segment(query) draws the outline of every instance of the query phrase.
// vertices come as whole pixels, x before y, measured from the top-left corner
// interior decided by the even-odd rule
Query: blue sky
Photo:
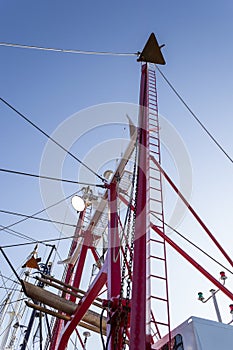
[[[232,139],[233,121],[232,115],[233,75],[232,65],[233,59],[232,35],[233,31],[233,5],[231,1],[214,2],[209,0],[191,2],[183,1],[120,1],[116,2],[102,1],[97,2],[61,1],[10,1],[0,1],[0,42],[5,42],[48,47],[94,51],[136,52],[142,49],[150,33],[154,31],[160,44],[165,44],[163,52],[167,65],[161,68],[164,73],[192,109],[229,154],[233,155]],[[140,66],[134,57],[94,56],[56,53],[19,49],[0,46],[0,86],[1,96],[50,134],[63,122],[73,114],[85,108],[98,104],[114,102],[137,103],[139,94]],[[171,122],[184,141],[192,163],[193,181],[192,204],[223,245],[232,254],[231,212],[233,195],[232,180],[232,165],[200,128],[161,77],[158,74],[159,111],[162,115]],[[38,174],[42,153],[47,141],[45,137],[26,123],[4,105],[0,104],[1,146],[1,168],[30,172]],[[203,307],[195,301],[196,294],[202,286],[207,293],[211,286],[207,283],[169,249],[171,260],[182,264],[182,269],[171,269],[171,279],[172,321],[174,325],[181,322],[191,314],[196,312],[196,316],[215,317],[211,306]],[[41,209],[43,205],[40,195],[39,181],[33,179],[1,173],[1,209],[16,211],[29,214]],[[32,221],[14,227],[34,238],[59,235],[56,229],[50,225]],[[182,225],[183,232],[190,232],[191,239],[200,239],[205,248],[209,248],[209,241],[199,236],[192,220],[187,218]],[[16,265],[20,265],[23,254],[23,248],[18,250],[9,250],[9,256],[14,260]],[[66,161],[70,167],[66,175],[75,180],[78,166],[72,161]],[[14,221],[14,217],[1,214],[1,225],[7,225]],[[17,242],[13,236],[2,233],[2,244]],[[178,285],[185,295],[186,304],[183,308],[179,306],[184,300],[174,292]],[[222,299],[225,321],[229,321],[228,306],[229,301]],[[177,179],[173,167],[165,162],[164,166]],[[191,273],[196,286],[186,283]],[[212,273],[218,274],[218,268],[213,267]],[[75,191],[75,185],[65,191]],[[164,161],[170,159],[165,152]],[[65,249],[60,252],[66,254]]]

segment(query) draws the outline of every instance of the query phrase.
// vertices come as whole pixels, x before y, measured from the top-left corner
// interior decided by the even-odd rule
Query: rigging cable
[[[1,272],[0,270],[0,275],[2,279],[3,281],[3,285],[2,283],[1,288],[4,284],[5,286],[5,281],[3,279],[6,279],[6,282],[9,281],[13,282],[15,284],[20,284],[20,285],[22,284],[14,280],[9,277],[5,276],[1,273]]]
[[[22,290],[16,289],[15,289],[3,286],[0,286],[0,289],[3,289],[12,291],[16,291],[20,292]]]
[[[38,178],[50,180],[64,182],[74,184],[78,184],[90,186],[100,187],[104,188],[106,186],[99,184],[94,184],[83,182],[76,181],[72,180],[57,178],[46,176],[34,174],[23,172],[7,169],[0,168],[0,172],[4,172],[14,174],[21,175]]]
[[[18,221],[7,226],[0,228],[0,231],[8,229],[13,226],[15,226],[15,225],[27,220],[30,218],[32,218],[53,207],[57,205],[70,198],[81,191],[81,190],[77,191],[76,191],[70,195],[53,204],[48,207],[41,210],[33,214]]]
[[[21,280],[17,272],[10,261],[2,248],[1,246],[0,249],[0,250],[8,264],[16,277],[20,283],[21,285]]]
[[[9,234],[17,237],[25,239],[25,240],[34,241],[33,238],[30,237],[18,231],[17,231],[10,229],[5,229],[4,226],[0,225],[0,228],[3,228],[3,232],[4,231]]]
[[[210,138],[216,145],[223,154],[233,163],[233,159],[230,156],[224,149],[216,139],[208,130],[205,126],[200,120],[197,116],[192,110],[181,96],[174,87],[171,83],[157,66],[156,67],[160,74],[172,90],[178,98],[190,113],[202,128]]]
[[[27,300],[29,298],[26,297],[24,298],[23,298],[9,302],[8,301],[8,305],[21,301]],[[21,293],[21,290],[17,290],[15,291],[20,291]]]
[[[56,255],[58,255],[60,260],[62,261],[62,258],[60,258],[60,255],[58,251],[60,243],[60,240],[58,240],[55,245],[56,247],[56,249],[52,263],[53,265],[56,258]],[[60,238],[61,238],[61,234],[62,236],[64,226],[62,225],[59,234],[60,232],[59,237]],[[64,217],[64,221],[65,221],[67,217],[68,207],[67,205],[66,210]],[[76,229],[77,231],[77,228]]]
[[[41,50],[46,51],[50,51],[66,53],[86,54],[93,55],[101,55],[124,56],[139,56],[141,52],[131,53],[123,53],[111,52],[91,51],[79,50],[69,49],[51,48],[41,47],[33,45],[27,45],[11,43],[0,42],[0,46],[20,48],[29,49]],[[233,160],[216,139],[208,130],[196,115],[191,109],[181,96],[170,82],[158,67],[156,66],[159,72],[163,78],[167,83],[179,99],[184,105],[195,119],[198,123],[212,140],[231,162],[233,163]],[[19,113],[14,108],[1,98],[0,99],[16,112]],[[103,182],[105,180],[97,174],[94,175],[98,176]],[[83,164],[88,169],[93,172],[89,167]],[[55,140],[51,140],[56,143]]]
[[[60,241],[69,239],[77,237],[75,235],[71,235],[73,236],[60,237],[49,239],[41,241],[37,240],[33,240],[32,242],[28,242],[16,244],[6,245],[5,245],[0,246],[5,249],[5,248],[9,248],[22,246],[38,244],[42,244],[47,245],[46,242]],[[80,228],[82,227],[78,227],[76,228]]]
[[[80,54],[95,55],[99,55],[118,56],[139,56],[140,52],[134,53],[122,53],[116,52],[96,51],[91,51],[81,50],[71,49],[51,48],[43,47],[32,45],[17,44],[13,43],[0,42],[0,46],[9,47],[19,48],[28,49],[32,49],[37,50],[54,52],[69,53]]]
[[[233,274],[233,272],[226,267],[214,258],[207,253],[202,249],[190,240],[183,235],[177,230],[175,229],[171,226],[168,223],[164,222],[165,226],[166,226],[172,230],[172,231],[176,233],[182,238],[188,242],[188,243],[192,245],[197,249],[220,266],[225,269],[230,273]],[[153,216],[160,221],[163,222],[163,220],[158,217],[153,213],[152,214]]]
[[[2,210],[0,210],[0,214],[1,213],[12,215],[20,216],[25,218],[37,220],[42,221],[53,223],[64,225],[72,227],[74,227],[75,229],[76,225],[67,223],[59,222],[61,221],[56,221],[49,219],[38,217],[33,216],[35,217],[33,217],[29,215],[19,213],[10,211]],[[2,230],[1,228],[0,230]]]
[[[100,319],[100,333],[101,339],[103,350],[106,350],[106,348],[103,335],[103,315],[106,309],[107,308],[103,308],[102,312],[101,310]]]
[[[78,158],[72,153],[63,146],[60,143],[50,136],[43,130],[28,118],[23,114],[20,112],[9,103],[1,97],[0,96],[0,100],[11,109],[15,112],[22,118],[30,124],[41,133],[53,142],[64,151],[77,161],[92,173],[96,176],[103,182],[107,181],[106,180],[98,174],[87,165]]]

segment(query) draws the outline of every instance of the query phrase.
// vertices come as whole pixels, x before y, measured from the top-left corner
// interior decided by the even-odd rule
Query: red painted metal
[[[72,317],[70,321],[69,320],[61,333],[61,336],[58,343],[57,350],[62,350],[66,349],[67,344],[71,335],[92,303],[98,295],[100,291],[104,285],[107,281],[107,260],[106,260],[102,268],[87,291],[79,305],[76,312],[75,313]]]
[[[147,104],[147,92],[146,94],[147,83],[146,79],[147,75],[147,66],[146,64],[142,66],[142,69],[140,95],[140,101],[139,130],[139,152],[137,184],[136,220],[135,227],[134,257],[133,266],[132,304],[131,311],[130,336],[130,350],[140,350],[150,349],[150,334],[148,328],[148,313],[150,315],[150,308],[148,304],[149,301],[147,297],[147,247],[146,243],[148,239],[147,235],[149,235],[147,221],[148,216],[147,204],[148,196],[147,187],[148,151],[148,133],[147,131],[148,115]]]
[[[86,231],[82,234],[84,234],[84,240],[81,249],[79,257],[78,262],[75,267],[74,279],[73,280],[72,286],[76,288],[79,288],[80,286],[81,279],[85,262],[86,257],[88,249],[91,243],[91,235],[89,231]],[[74,302],[76,301],[76,297],[72,295],[70,295],[69,300]]]
[[[119,298],[120,294],[121,282],[120,259],[120,241],[118,229],[118,223],[117,190],[117,185],[116,181],[112,181],[109,187],[108,192],[109,214],[108,252],[107,260],[108,266],[108,273],[107,284],[108,288],[107,297],[110,302],[114,298]],[[108,319],[109,323],[107,326],[108,349],[113,350],[121,349],[121,341],[118,341],[117,348],[114,343],[116,334],[115,335],[114,328],[115,330],[117,325],[111,324],[111,320],[112,312],[110,311],[108,315]],[[120,337],[117,338],[120,339]]]
[[[69,253],[69,256],[72,256],[76,248],[77,244],[77,240],[80,235],[83,222],[85,214],[85,210],[82,212],[80,212],[78,221],[76,227],[73,240],[72,241]],[[62,327],[64,323],[65,322],[61,319],[56,318],[55,324],[53,328],[52,337],[50,344],[50,350],[55,350]],[[73,273],[73,268],[74,268],[72,264],[69,264],[68,267],[65,278],[65,283],[68,284],[71,282],[71,278]],[[63,293],[62,297],[65,297],[65,293]]]
[[[129,350],[151,350],[151,345],[153,338],[150,325],[152,321],[155,325],[155,332],[157,336],[161,337],[159,325],[169,326],[169,308],[168,310],[168,323],[158,322],[151,311],[151,297],[149,282],[152,277],[167,281],[167,276],[164,277],[150,273],[149,261],[151,257],[148,244],[151,241],[159,243],[164,242],[164,250],[166,241],[169,244],[190,263],[224,293],[233,300],[233,294],[166,235],[163,229],[151,223],[149,219],[149,209],[148,204],[150,199],[149,190],[150,186],[149,181],[149,162],[152,161],[160,171],[160,176],[163,175],[187,206],[191,212],[233,267],[233,262],[193,209],[185,199],[162,168],[160,164],[160,153],[159,138],[159,134],[155,137],[149,135],[149,132],[159,131],[158,125],[150,129],[149,116],[154,115],[158,118],[157,101],[157,93],[155,97],[148,81],[152,75],[148,70],[148,65],[144,64],[142,68],[140,92],[140,103],[141,107],[139,117],[139,141],[136,207],[131,206],[131,210],[135,211],[136,218],[135,229],[135,235],[133,259],[132,294],[130,304],[131,308],[130,321],[130,329],[125,330],[130,340]],[[124,256],[124,251],[120,244],[118,228],[117,199],[120,198],[125,204],[129,205],[126,199],[118,192],[116,179],[114,176],[111,182],[106,188],[105,199],[108,195],[109,214],[108,249],[104,264],[98,274],[80,302],[75,313],[65,326],[61,333],[61,320],[57,321],[60,328],[55,333],[55,343],[50,345],[50,350],[65,350],[71,335],[92,303],[99,294],[105,283],[108,287],[106,305],[110,305],[111,300],[114,310],[108,310],[107,340],[109,338],[107,350],[122,350],[122,326],[116,323],[119,319],[114,323],[114,311],[119,305],[119,297],[121,290],[120,256]],[[86,258],[88,247],[92,251],[95,261],[99,260],[97,252],[91,244],[92,232],[91,226],[96,224],[101,214],[94,214],[97,219],[92,221],[85,235],[84,242],[76,268],[74,277],[73,286],[79,287]],[[73,271],[73,266],[69,266],[67,271],[66,280],[70,282]],[[166,298],[154,297],[164,301],[168,304],[168,289],[166,283]],[[150,226],[156,232],[154,239],[150,240]],[[120,177],[127,162],[120,165]],[[153,101],[150,105],[148,99],[151,92]],[[159,157],[159,161],[149,155],[152,153]],[[156,201],[162,204],[162,189],[158,189],[161,193],[161,199]],[[114,344],[116,329],[118,342]],[[74,241],[71,248],[74,250],[76,246]],[[162,259],[166,261],[166,250]],[[156,152],[154,148],[150,150],[150,146],[156,147]],[[128,154],[132,154],[132,146]],[[71,296],[69,300],[76,301]],[[153,139],[151,143],[149,137]],[[127,261],[125,266],[129,266]]]
[[[97,253],[96,252],[96,247],[95,249],[92,245],[90,248],[90,249],[93,255],[96,262],[100,261],[99,260],[99,257]]]
[[[85,346],[79,333],[77,329],[75,329],[75,331],[77,335],[83,350],[85,350]]]
[[[152,223],[150,223],[151,228],[158,233],[160,237],[164,238],[169,245],[170,245],[190,263],[200,272],[208,279],[226,295],[233,300],[233,294],[225,287],[206,270],[200,265],[190,256],[181,248],[173,241],[166,235],[156,226]],[[127,201],[124,199],[125,204],[127,205]],[[135,210],[134,206],[130,209]],[[120,198],[122,198],[121,195]]]
[[[186,206],[196,219],[202,227],[224,256],[231,265],[232,267],[233,265],[233,261],[211,232],[207,227],[199,216],[196,212],[184,197],[168,175],[163,169],[161,166],[153,156],[151,156],[151,159],[156,165],[157,166],[164,177],[172,187],[181,199]]]
[[[217,287],[226,295],[232,300],[233,300],[233,294],[222,284],[216,279],[207,271],[192,258],[182,249],[173,241],[167,236],[156,226],[152,224],[151,223],[151,228],[158,233],[161,237],[165,239],[167,243],[172,246],[175,250],[189,262],[199,271]]]
[[[173,241],[169,238],[156,226],[151,223],[150,225],[153,230],[157,232],[160,236],[161,237],[165,239],[167,243],[168,243],[180,254],[189,262],[200,272],[225,294],[233,300],[233,294],[217,280],[207,271],[192,258],[183,250]],[[124,197],[120,196],[120,197],[124,202],[127,206],[127,202]],[[134,207],[131,206],[131,210],[135,210]]]
[[[163,323],[163,332],[165,329],[169,336],[169,350],[171,350],[171,340],[170,317],[168,282],[166,243],[166,240],[156,239],[155,234],[154,234],[152,239],[150,239],[151,246],[153,246],[153,251],[161,251],[161,263],[159,267],[155,262],[155,259],[151,257],[151,269],[156,266],[156,274],[151,275],[151,290],[154,290],[150,297],[153,297],[153,293],[157,293],[159,289],[163,290],[163,301],[156,302],[154,297],[153,307],[156,314],[158,308],[164,307],[163,316],[159,316],[162,318],[156,320],[155,327],[155,331],[158,336],[161,332],[158,333],[157,328]],[[159,164],[161,162],[160,133],[158,109],[155,67],[151,68],[149,65],[148,70],[148,84],[147,88],[149,113],[148,121],[149,147],[149,155],[153,154]],[[161,219],[157,225],[165,234],[163,201],[162,180],[162,176],[157,167],[154,166],[150,158],[148,171],[149,183],[149,191],[150,195],[149,199],[150,215],[149,221],[154,214]]]

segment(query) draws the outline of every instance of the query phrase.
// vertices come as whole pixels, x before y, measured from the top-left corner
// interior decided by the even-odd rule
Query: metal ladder
[[[159,163],[161,162],[160,143],[160,133],[157,98],[155,65],[148,64],[147,75],[147,95],[148,117],[148,132],[149,158],[148,167],[149,179],[148,183],[149,189],[149,215],[150,221],[155,225],[163,232],[165,233],[163,204],[162,181],[161,173],[151,159],[153,156]],[[150,258],[151,302],[151,310],[154,310],[151,314],[151,320],[152,338],[154,342],[162,336],[166,334],[170,334],[170,318],[169,309],[168,286],[168,282],[167,265],[165,240],[160,237],[156,232],[151,231],[150,239],[148,243],[150,247]]]

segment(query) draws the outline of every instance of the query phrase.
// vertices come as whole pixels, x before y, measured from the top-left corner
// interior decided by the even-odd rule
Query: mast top
[[[159,45],[156,38],[154,33],[151,33],[151,34],[148,40],[138,58],[137,61],[149,62],[152,63],[164,65],[166,63],[162,54],[161,49],[164,45],[159,46]]]

